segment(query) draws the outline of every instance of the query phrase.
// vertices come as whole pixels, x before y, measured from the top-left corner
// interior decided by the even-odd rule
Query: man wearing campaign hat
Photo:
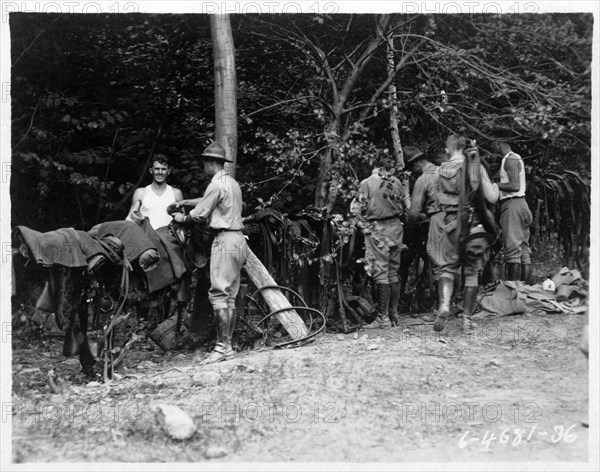
[[[444,163],[449,159],[444,146],[437,145],[432,147],[427,156],[417,149],[418,152],[413,152],[411,157],[405,161],[407,166],[413,174],[419,175],[414,187],[411,197],[411,206],[408,212],[409,220],[417,227],[422,228],[422,232],[426,232],[427,244],[427,251],[429,262],[432,266],[432,271],[435,275],[437,267],[435,253],[435,248],[440,245],[437,242],[440,233],[439,228],[444,226],[443,221],[444,217],[440,207],[437,191],[436,180],[436,171],[438,167],[432,161],[439,160]],[[422,316],[425,321],[433,321],[436,317],[430,314]]]
[[[225,149],[217,142],[213,142],[203,151],[204,169],[212,178],[203,196],[197,199],[184,200],[176,203],[173,207],[195,206],[187,216],[179,212],[173,217],[177,222],[184,223],[194,222],[205,223],[215,233],[211,249],[210,268],[211,287],[209,291],[209,299],[214,308],[217,321],[217,343],[213,352],[200,365],[232,359],[234,353],[231,342],[236,319],[235,300],[239,290],[241,270],[246,261],[248,248],[245,237],[242,233],[242,196],[239,184],[224,169],[225,162],[234,162],[227,158]]]

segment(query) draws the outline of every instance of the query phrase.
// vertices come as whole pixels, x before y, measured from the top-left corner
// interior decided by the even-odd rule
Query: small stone
[[[501,365],[501,363],[495,360],[492,360],[486,364],[486,367],[500,367]]]
[[[134,397],[139,399],[143,399],[145,396],[145,395],[141,393],[136,393]]]
[[[367,339],[369,337],[367,336],[369,335],[365,334],[361,336],[360,335],[360,340],[364,340],[363,341]]]
[[[354,341],[355,340],[358,339],[358,332],[355,332],[353,336]]]
[[[192,378],[192,386],[211,386],[218,385],[221,377],[219,373],[212,371],[205,371],[194,374]]]
[[[92,381],[86,384],[88,385],[86,386],[91,387],[99,387],[101,385],[100,382],[96,381]]]
[[[196,429],[195,425],[191,417],[179,407],[173,405],[163,404],[158,404],[154,406],[154,410],[157,420],[165,432],[173,439],[182,440],[189,439],[195,433]]]
[[[205,458],[210,459],[215,459],[224,457],[227,455],[227,451],[224,447],[220,446],[209,446],[204,453]]]
[[[379,346],[375,344],[371,344],[367,346],[367,349],[370,350],[377,350]]]
[[[336,337],[338,341],[344,341],[345,337],[343,335],[339,334]]]
[[[256,371],[256,369],[254,366],[250,365],[238,364],[237,366],[238,370],[239,370],[242,372],[252,373]]]
[[[441,337],[440,337],[438,341],[441,343],[446,344],[447,344],[447,342],[445,338]]]

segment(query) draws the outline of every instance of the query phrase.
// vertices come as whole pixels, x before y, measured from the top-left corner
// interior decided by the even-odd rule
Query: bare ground
[[[413,320],[405,317],[403,327],[344,335],[322,334],[314,343],[297,349],[240,352],[233,360],[201,369],[191,352],[169,353],[142,350],[140,345],[128,355],[122,377],[107,384],[85,384],[76,359],[64,360],[58,338],[13,340],[13,461],[18,462],[115,462],[195,462],[209,460],[230,462],[279,461],[360,462],[547,461],[584,462],[588,461],[588,429],[580,425],[588,414],[588,363],[577,347],[585,317],[578,315],[480,317],[473,337],[466,337],[458,328],[458,319],[450,323],[441,340],[428,325],[408,326]],[[158,424],[152,407],[161,402],[179,406],[193,418],[197,431],[189,440],[177,441],[169,438]],[[210,386],[195,385],[194,375],[207,369],[220,373],[219,384]],[[51,368],[66,381],[63,395],[52,392],[47,383],[47,373]]]

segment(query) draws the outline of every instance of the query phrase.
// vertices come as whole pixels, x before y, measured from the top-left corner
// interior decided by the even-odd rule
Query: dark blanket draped
[[[45,266],[61,265],[67,267],[82,267],[87,265],[87,260],[85,255],[81,249],[81,231],[77,231],[72,228],[62,228],[58,230],[42,233],[23,226],[17,226],[14,231],[13,234],[20,238],[29,250],[31,255],[36,263]]]

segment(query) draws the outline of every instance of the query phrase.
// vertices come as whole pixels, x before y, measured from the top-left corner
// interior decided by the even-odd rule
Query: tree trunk
[[[237,90],[235,66],[235,52],[229,14],[217,14],[210,17],[214,59],[215,93],[215,117],[216,139],[225,149],[228,157],[233,160],[233,164],[226,164],[226,169],[234,178],[237,153]],[[264,266],[252,251],[248,248],[248,259],[244,267],[246,272],[257,288],[269,285],[277,285]],[[298,339],[307,335],[308,331],[302,319],[295,310],[286,310],[275,315],[293,339]],[[262,290],[262,295],[273,312],[291,306],[287,298],[277,289]]]
[[[403,151],[400,137],[398,121],[399,115],[397,103],[397,94],[395,82],[393,79],[389,86],[388,91],[390,106],[390,129],[393,147],[393,152],[395,159],[396,170],[404,170],[404,165]],[[388,76],[392,76],[395,75],[395,66],[393,40],[393,35],[388,36],[387,51],[387,66]]]
[[[315,197],[315,206],[318,208],[329,207],[330,198],[329,191],[333,160],[334,162],[335,149],[338,145],[340,125],[339,118],[335,117],[327,124],[325,131],[325,135],[328,146],[321,157]]]
[[[214,14],[210,19],[214,61],[215,93],[215,116],[216,140],[224,147],[228,157],[232,160],[233,164],[226,164],[226,169],[234,179],[237,159],[237,88],[234,45],[229,14]]]

